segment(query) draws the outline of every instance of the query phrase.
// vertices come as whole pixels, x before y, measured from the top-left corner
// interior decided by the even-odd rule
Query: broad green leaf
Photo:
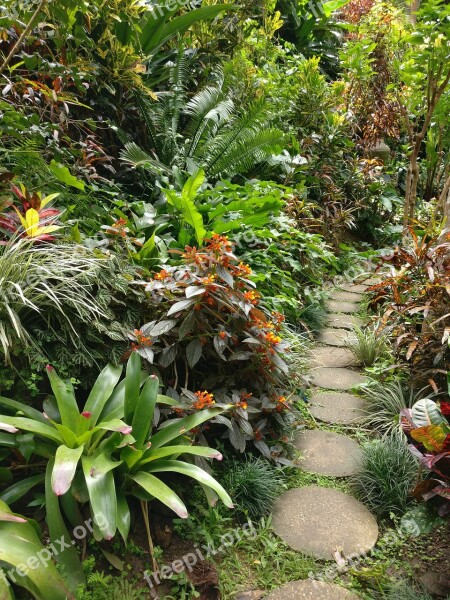
[[[51,485],[51,479],[54,466],[54,461],[53,459],[48,462],[46,471],[45,484],[46,518],[51,541],[54,541],[63,539],[69,546],[62,549],[55,557],[56,561],[61,565],[64,576],[67,580],[71,589],[74,590],[80,585],[85,583],[84,571],[75,548],[71,543],[72,539],[68,531],[61,513],[59,499],[53,491]]]
[[[154,412],[158,394],[159,386],[159,378],[155,375],[151,375],[145,383],[139,398],[133,418],[132,425],[132,432],[136,442],[136,448],[141,448],[148,437],[151,430]]]
[[[20,499],[34,487],[44,482],[45,478],[44,474],[38,474],[25,479],[20,480],[1,492],[0,495],[0,499],[8,505],[13,504]]]
[[[39,411],[30,406],[23,403],[0,396],[0,405],[10,408],[18,412],[22,412],[27,418],[33,419],[42,423],[48,423],[42,412]]]
[[[131,422],[133,418],[138,401],[141,381],[141,358],[137,352],[132,352],[127,364],[126,370],[125,385],[124,412],[124,418],[126,422]]]
[[[152,447],[145,453],[144,458],[139,464],[141,466],[161,458],[167,458],[165,457],[185,454],[189,454],[213,459],[222,460],[222,454],[218,451],[211,448],[200,446],[175,445],[173,446],[163,446],[162,448],[154,449]]]
[[[46,438],[50,439],[58,444],[62,443],[63,439],[55,429],[49,425],[26,418],[22,417],[16,417],[0,416],[0,429],[2,429],[2,423],[10,427],[14,427],[20,430],[29,431]]]
[[[206,180],[205,173],[203,169],[199,169],[194,175],[190,176],[184,185],[182,191],[182,196],[188,200],[195,201],[196,196],[199,190],[205,181]]]
[[[58,447],[55,457],[54,467],[52,473],[51,482],[54,493],[58,496],[65,494],[69,490],[76,472],[77,466],[84,449],[84,446],[80,446],[79,448],[71,449],[63,445]]]
[[[131,515],[126,498],[124,494],[118,494],[117,499],[117,527],[126,545],[131,523]]]
[[[89,495],[91,511],[94,521],[104,539],[109,540],[113,538],[117,529],[117,500],[115,484],[112,469],[102,472],[97,462],[97,470],[91,474],[92,468],[97,457],[93,456],[82,456],[82,462],[83,470]]]
[[[84,411],[91,414],[90,419],[86,419],[85,430],[90,425],[96,425],[105,405],[119,381],[122,371],[122,366],[117,366],[109,364],[102,371],[94,384],[94,385],[85,404]]]
[[[209,487],[214,490],[227,507],[232,508],[234,507],[233,503],[230,497],[223,487],[211,476],[204,470],[194,465],[177,460],[161,461],[146,466],[146,471],[151,473],[160,472],[176,472],[192,478]]]
[[[188,512],[184,504],[171,488],[156,477],[146,472],[139,472],[131,478],[148,493],[170,508],[181,518],[187,518]]]
[[[211,419],[227,410],[222,407],[216,407],[203,410],[183,418],[165,427],[156,433],[151,439],[152,449],[159,448],[171,441],[190,431],[204,422]]]
[[[49,366],[46,368],[52,389],[58,405],[59,412],[61,416],[61,422],[63,426],[67,427],[76,433],[80,431],[82,417],[81,417],[74,393],[72,384],[68,381],[61,380],[53,367]]]
[[[83,182],[72,175],[67,167],[59,163],[58,164],[53,158],[49,166],[50,169],[57,179],[66,185],[73,187],[82,191],[86,188]]]

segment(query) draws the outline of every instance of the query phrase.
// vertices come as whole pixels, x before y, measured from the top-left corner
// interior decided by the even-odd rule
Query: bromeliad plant
[[[4,600],[13,600],[14,596],[8,579],[17,585],[26,589],[35,599],[50,598],[54,600],[69,600],[74,598],[52,561],[41,561],[38,557],[47,556],[39,536],[40,532],[36,523],[12,512],[6,503],[0,500],[0,562],[6,569],[1,571],[0,584],[0,597]]]
[[[431,475],[418,484],[414,492],[416,497],[428,500],[437,496],[444,500],[439,509],[440,514],[447,514],[450,510],[450,402],[442,400],[439,404],[429,399],[421,399],[410,409],[403,409],[400,415],[401,426],[410,443],[409,448],[414,455],[419,458],[421,466],[430,471]]]
[[[45,476],[47,519],[51,539],[70,539],[63,515],[74,525],[83,524],[77,503],[88,503],[94,524],[93,532],[97,539],[111,539],[118,530],[126,542],[130,526],[131,515],[126,496],[135,496],[141,500],[148,534],[147,501],[156,498],[183,518],[187,517],[187,509],[176,493],[155,474],[164,472],[177,473],[191,477],[217,494],[231,508],[232,502],[225,490],[204,470],[178,457],[185,455],[221,459],[220,453],[213,449],[193,446],[189,431],[224,411],[222,407],[212,408],[184,418],[165,423],[165,427],[153,433],[159,414],[157,403],[176,405],[175,400],[158,394],[159,382],[156,376],[142,372],[140,355],[133,353],[128,361],[125,378],[120,381],[123,367],[108,365],[100,374],[82,410],[79,409],[71,383],[60,379],[51,366],[47,370],[54,396],[45,402],[43,413],[27,405],[0,396],[0,404],[15,415],[0,415],[0,429],[7,432],[0,439],[0,445],[10,445],[15,435],[15,450],[24,457],[37,455],[48,460]],[[74,548],[69,546],[56,558],[66,567],[72,589],[83,580],[81,566]],[[3,493],[12,501],[17,500],[24,492],[43,480],[35,477],[15,483]],[[26,437],[27,448],[21,431],[32,434]]]

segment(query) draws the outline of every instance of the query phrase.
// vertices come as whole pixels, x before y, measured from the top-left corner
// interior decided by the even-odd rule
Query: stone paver
[[[300,488],[292,489],[282,494],[275,503],[273,514],[273,526],[275,533],[294,549],[320,559],[333,560],[337,552],[345,556],[367,553],[372,549],[378,538],[378,527],[375,519],[365,506],[354,498],[335,489],[316,486],[308,486]]]
[[[329,294],[330,300],[350,302],[359,302],[364,298],[364,294],[360,293],[356,293],[337,290],[334,290]]]
[[[312,366],[329,367],[345,367],[358,366],[360,362],[351,350],[347,348],[334,346],[335,347],[327,346],[316,346],[311,352],[311,360]]]
[[[326,328],[320,333],[318,337],[318,341],[322,344],[330,346],[341,347],[346,347],[349,341],[353,340],[353,337],[350,332],[344,329]]]
[[[358,303],[354,302],[348,302],[342,301],[330,300],[326,302],[326,307],[329,312],[342,313],[346,313],[350,314],[357,313],[360,307]]]
[[[309,403],[309,410],[313,417],[324,422],[334,424],[351,424],[363,419],[365,417],[367,408],[367,401],[355,395],[343,392],[316,392],[311,397]]]
[[[358,442],[347,436],[340,434],[323,430],[309,430],[296,433],[293,443],[296,449],[300,451],[300,457],[295,461],[302,469],[308,472],[326,476],[337,477],[347,477],[359,472],[363,454]]]
[[[269,595],[264,597],[264,600],[358,600],[359,596],[337,585],[308,579],[304,580],[291,582],[269,593]]]
[[[330,314],[327,319],[327,325],[331,327],[338,328],[351,329],[354,327],[362,327],[363,323],[361,319],[355,315],[349,314]]]
[[[366,378],[359,373],[348,368],[335,368],[319,367],[312,371],[310,380],[313,385],[321,388],[335,390],[349,390],[366,382]]]
[[[340,289],[347,292],[360,294],[361,293],[365,293],[367,289],[368,285],[360,284],[347,283],[347,284],[338,285]]]

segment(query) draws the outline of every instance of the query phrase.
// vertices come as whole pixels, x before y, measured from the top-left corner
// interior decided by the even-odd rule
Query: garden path
[[[362,324],[358,314],[365,290],[372,282],[365,283],[346,283],[331,289],[327,308],[329,312],[328,325],[318,338],[318,345],[312,350],[312,366],[311,383],[314,389],[308,406],[311,415],[323,423],[322,428],[298,432],[294,443],[301,453],[298,463],[305,471],[325,476],[344,477],[353,474],[358,467],[361,450],[355,439],[326,430],[327,425],[344,426],[355,426],[364,414],[365,401],[351,391],[366,379],[357,369],[359,363],[346,345],[351,336],[350,328]],[[275,504],[273,514],[274,531],[292,548],[319,559],[336,560],[369,552],[378,540],[378,526],[374,517],[363,504],[350,495],[332,488],[311,485],[290,490],[281,495]],[[355,600],[358,596],[342,587],[307,580],[290,583],[268,594],[267,600],[318,600],[337,599]]]

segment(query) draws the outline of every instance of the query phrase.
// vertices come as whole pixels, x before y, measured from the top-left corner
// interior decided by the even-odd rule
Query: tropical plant
[[[39,536],[40,532],[36,523],[12,512],[4,502],[0,500],[0,561],[6,572],[1,568],[0,573],[0,595],[3,600],[13,600],[14,596],[11,585],[13,584],[25,588],[35,599],[50,598],[57,600],[65,600],[74,598],[53,563],[48,549],[44,549]]]
[[[60,210],[53,208],[44,208],[49,204],[60,194],[51,194],[43,198],[39,192],[31,194],[21,183],[20,186],[12,186],[12,192],[20,202],[22,211],[19,210],[13,205],[14,212],[0,214],[0,229],[6,233],[18,237],[22,236],[27,237],[35,241],[53,241],[55,238],[51,234],[61,228],[53,223],[60,214]]]
[[[352,335],[347,343],[347,345],[359,361],[366,367],[371,367],[379,360],[387,356],[389,351],[387,336],[381,334],[375,329],[353,327],[352,331]]]
[[[440,514],[446,514],[450,509],[450,405],[449,399],[441,400],[439,404],[429,399],[422,399],[415,403],[412,408],[406,408],[401,411],[401,426],[409,441],[409,448],[412,454],[419,459],[420,465],[431,472],[431,476],[419,483],[414,491],[415,497],[427,500],[437,496],[441,501]],[[449,377],[449,390],[450,388],[450,375]]]
[[[46,312],[53,311],[69,323],[73,314],[85,319],[92,320],[101,317],[103,312],[91,293],[88,282],[95,283],[104,260],[98,258],[86,249],[78,246],[50,245],[34,245],[31,239],[13,239],[6,245],[0,245],[0,342],[3,356],[7,361],[18,343],[23,347],[38,345],[30,333],[30,320],[42,318],[46,319]],[[73,336],[78,335],[74,329]]]
[[[171,406],[177,403],[172,399],[158,394],[159,382],[156,376],[142,373],[140,356],[134,352],[128,361],[125,378],[121,381],[122,367],[107,365],[93,386],[82,411],[77,405],[72,383],[60,379],[52,367],[48,366],[47,371],[54,396],[46,401],[43,413],[25,404],[0,397],[0,404],[16,416],[0,415],[0,429],[7,432],[0,440],[0,444],[11,447],[12,437],[22,430],[32,434],[25,442],[31,444],[31,450],[24,450],[22,438],[17,437],[17,450],[29,458],[35,454],[48,460],[45,476],[47,519],[51,539],[69,538],[59,500],[70,522],[82,518],[75,501],[88,502],[94,525],[94,535],[99,539],[111,539],[118,530],[126,541],[130,525],[130,512],[126,498],[127,494],[137,495],[141,502],[149,536],[147,501],[156,497],[183,518],[187,516],[186,506],[170,487],[158,478],[154,473],[173,472],[189,476],[216,492],[226,505],[232,507],[231,499],[217,482],[201,468],[178,459],[181,454],[221,459],[220,453],[209,448],[194,447],[186,432],[223,412],[225,408],[211,408],[181,419],[173,419],[153,435],[154,419],[157,402]],[[58,554],[57,560],[66,567],[72,588],[82,582],[83,575],[73,546]],[[12,501],[17,500],[25,491],[42,482],[42,478],[31,477],[31,480],[22,480],[9,487],[2,495]]]
[[[247,173],[279,151],[283,138],[282,132],[267,126],[270,116],[270,107],[263,101],[256,102],[243,114],[237,109],[230,95],[226,95],[223,90],[224,80],[223,74],[219,72],[209,85],[189,99],[186,88],[188,79],[184,57],[180,56],[176,65],[171,69],[170,91],[160,94],[156,105],[140,95],[139,102],[147,129],[148,143],[146,150],[151,151],[151,155],[132,142],[127,142],[121,156],[124,162],[135,168],[140,167],[148,170],[153,174],[171,182],[181,190],[186,180],[186,174],[202,169],[209,181]]]
[[[223,483],[233,500],[236,510],[250,519],[258,519],[270,513],[274,502],[278,496],[283,485],[283,479],[279,471],[267,462],[260,458],[255,459],[251,457],[242,462],[234,460],[228,466],[223,478]]]
[[[410,495],[418,474],[418,461],[410,454],[403,438],[395,433],[366,443],[362,446],[363,452],[360,471],[352,477],[352,484],[361,500],[377,515],[381,517],[388,517],[390,513],[401,514],[405,511],[410,499]]]
[[[430,382],[435,391],[444,384],[449,351],[448,340],[450,332],[448,325],[450,317],[448,309],[448,280],[446,263],[450,245],[448,241],[438,242],[438,234],[430,228],[417,232],[410,228],[410,244],[396,247],[392,253],[382,258],[383,263],[391,265],[391,276],[372,286],[369,291],[373,291],[372,306],[384,304],[384,312],[378,329],[381,334],[385,329],[394,333],[397,340],[396,347],[397,353],[410,363],[413,378],[421,385]]]
[[[375,430],[382,434],[389,434],[400,431],[399,418],[400,413],[405,407],[411,408],[423,392],[422,391],[416,392],[405,385],[403,381],[398,380],[390,381],[371,381],[359,389],[367,402],[365,422],[370,429]]]

